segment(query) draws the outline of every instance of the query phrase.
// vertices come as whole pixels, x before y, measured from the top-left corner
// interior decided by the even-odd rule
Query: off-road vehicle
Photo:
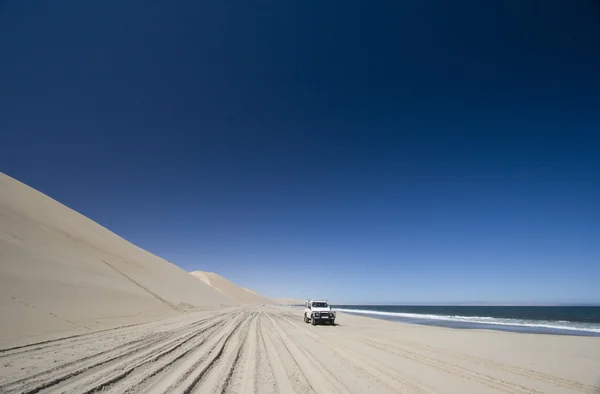
[[[328,324],[335,325],[335,321],[336,315],[335,311],[332,311],[330,306],[327,300],[308,300],[305,302],[304,319],[304,323],[311,323],[312,325],[323,324]]]

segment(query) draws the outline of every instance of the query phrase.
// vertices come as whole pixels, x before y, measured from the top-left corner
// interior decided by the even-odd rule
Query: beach
[[[511,333],[487,330],[462,330],[392,322],[339,313],[337,326],[313,326],[302,321],[302,309],[289,307],[233,307],[195,313],[153,322],[122,327],[0,350],[0,393],[45,393],[56,392],[85,393],[101,391],[120,393],[188,393],[192,392],[253,393],[534,393],[597,393],[600,376],[600,338]]]

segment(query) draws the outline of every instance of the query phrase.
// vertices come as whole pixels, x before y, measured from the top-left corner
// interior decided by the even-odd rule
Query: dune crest
[[[275,298],[272,300],[279,304],[284,305],[303,305],[305,302],[305,300],[296,299],[282,298]]]
[[[232,299],[236,302],[243,305],[262,304],[274,304],[275,302],[251,290],[239,286],[220,275],[212,272],[196,271],[190,273],[191,275],[220,292],[226,296]]]
[[[0,326],[0,344],[13,341],[58,334],[83,332],[184,314],[197,309],[236,304],[233,300],[193,278],[182,269],[136,246],[93,221],[32,188],[0,172],[0,312],[3,322]]]

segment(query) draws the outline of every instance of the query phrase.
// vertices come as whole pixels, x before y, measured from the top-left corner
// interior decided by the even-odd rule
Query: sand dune
[[[41,193],[0,172],[0,315],[2,319],[0,326],[0,345],[58,334],[83,332],[183,314],[199,308],[235,304],[230,298],[198,281],[176,266],[134,245],[96,223]]]
[[[476,330],[459,330],[411,325],[340,314],[338,326],[312,326],[303,322],[301,309],[278,307],[238,307],[216,312],[201,312],[132,327],[127,327],[14,349],[0,349],[0,365],[4,366],[0,375],[0,393],[90,393],[94,392],[127,393],[330,393],[483,394],[503,393],[516,394],[595,394],[600,362],[597,350],[600,338],[521,334]]]
[[[238,286],[220,275],[211,272],[195,271],[190,273],[191,275],[225,295],[236,302],[243,305],[273,304],[274,302],[267,298],[262,296],[251,290]]]
[[[261,295],[254,291],[250,289],[242,287],[242,289],[255,295],[260,296],[261,296]]]
[[[305,302],[305,300],[296,299],[282,298],[274,298],[273,301],[279,304],[284,305],[303,305]]]

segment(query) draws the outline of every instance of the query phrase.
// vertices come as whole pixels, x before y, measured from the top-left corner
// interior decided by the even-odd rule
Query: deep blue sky
[[[502,302],[507,303],[600,302],[600,4],[592,1],[392,1],[388,2],[328,1],[12,1],[0,1],[0,170],[49,195],[130,240],[188,270],[211,270],[269,296],[326,297],[336,302]]]

